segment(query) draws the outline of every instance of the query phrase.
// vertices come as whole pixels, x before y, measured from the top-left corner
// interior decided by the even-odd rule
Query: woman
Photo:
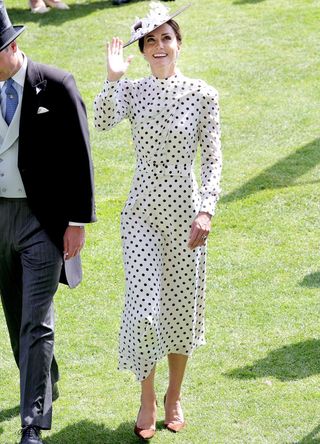
[[[141,404],[134,432],[143,439],[150,439],[155,432],[157,406],[154,385],[156,363],[164,356],[168,355],[169,373],[169,383],[165,398],[165,427],[174,432],[181,430],[185,424],[180,401],[180,391],[188,358],[197,347],[204,343],[204,315],[206,240],[211,228],[211,220],[218,197],[221,166],[218,99],[216,91],[204,82],[184,77],[177,69],[177,60],[181,47],[181,33],[178,25],[172,18],[186,8],[181,9],[170,17],[168,10],[163,4],[152,2],[150,15],[134,24],[131,39],[124,47],[139,39],[140,50],[150,66],[151,76],[136,81],[120,80],[130,64],[132,57],[123,60],[123,42],[115,37],[107,47],[107,67],[108,75],[102,91],[95,99],[95,127],[99,130],[109,130],[124,118],[129,118],[136,150],[137,166],[130,193],[122,213],[121,223],[126,282],[126,295],[121,327],[119,369],[131,369],[141,383]],[[202,152],[201,173],[202,185],[199,190],[192,168],[199,142]]]

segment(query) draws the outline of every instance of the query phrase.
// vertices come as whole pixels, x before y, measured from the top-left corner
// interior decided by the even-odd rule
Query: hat
[[[137,18],[134,24],[131,28],[131,38],[127,43],[122,46],[125,47],[133,43],[170,20],[191,6],[191,4],[186,5],[175,12],[170,14],[168,7],[159,2],[155,1],[150,1],[150,10],[147,16],[141,19]]]
[[[15,26],[12,25],[5,7],[3,0],[0,0],[0,52],[4,49],[24,31],[25,27],[21,25]]]

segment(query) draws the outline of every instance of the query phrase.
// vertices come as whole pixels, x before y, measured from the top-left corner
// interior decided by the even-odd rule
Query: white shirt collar
[[[14,81],[20,85],[20,86],[24,87],[25,78],[26,74],[27,66],[27,58],[22,52],[23,59],[23,63],[22,65],[15,75],[12,77]]]

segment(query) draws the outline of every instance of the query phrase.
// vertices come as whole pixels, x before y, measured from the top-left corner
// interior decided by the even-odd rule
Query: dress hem
[[[194,351],[200,347],[204,345],[206,345],[206,341],[204,338],[203,341],[199,342],[189,353],[184,353],[172,350],[169,351],[162,354],[156,359],[153,367],[152,368],[158,364],[164,357],[170,354],[180,354],[186,356],[191,357]],[[136,380],[137,382],[141,382],[147,378],[150,374],[152,369],[150,371],[147,376],[143,377],[144,378],[139,379],[136,372],[127,364],[119,364],[118,366],[118,370],[121,371],[126,371],[126,370],[130,371],[136,376]]]

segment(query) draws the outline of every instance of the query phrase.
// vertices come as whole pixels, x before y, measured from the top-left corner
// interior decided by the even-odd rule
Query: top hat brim
[[[155,30],[172,19],[191,6],[191,3],[180,8],[174,13],[160,23],[156,25],[151,29],[146,30],[146,32],[136,37],[131,39],[126,43],[123,45],[123,49],[124,48],[139,40],[145,36],[146,35]]]
[[[0,51],[1,51],[7,47],[13,41],[25,30],[25,26],[21,25],[16,25],[10,27],[2,32],[0,38]]]

